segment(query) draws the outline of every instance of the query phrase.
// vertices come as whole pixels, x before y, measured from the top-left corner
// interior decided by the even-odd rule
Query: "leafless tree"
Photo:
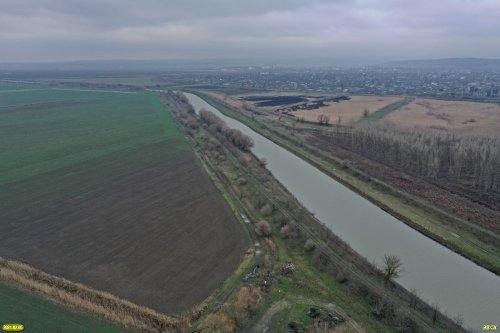
[[[316,244],[312,239],[308,239],[305,243],[304,245],[304,249],[307,251],[310,251],[314,249],[316,245]]]
[[[205,109],[201,109],[199,113],[201,121],[208,125],[208,128],[212,131],[218,132],[224,134],[225,137],[237,147],[245,151],[249,151],[254,144],[253,140],[248,136],[244,134],[238,129],[232,129],[228,127],[225,122],[212,112]]]
[[[432,310],[432,318],[433,324],[436,324],[439,318],[439,305],[436,303],[435,303],[431,306]]]
[[[402,130],[387,126],[370,124],[353,126],[348,132],[343,126],[332,127],[327,140],[373,159],[410,174],[424,177],[431,180],[447,181],[463,188],[489,192],[500,192],[500,137],[484,135],[480,136],[463,133],[447,132],[430,129],[424,129]]]
[[[384,255],[382,273],[383,273],[385,285],[387,286],[387,285],[391,279],[394,279],[399,277],[402,271],[402,264],[401,260],[398,256],[389,254],[385,254],[387,255]]]
[[[262,236],[269,236],[271,233],[271,227],[268,221],[264,220],[260,220],[256,225],[255,231],[257,235]]]
[[[330,117],[325,115],[326,114],[319,114],[317,118],[318,124],[323,125],[328,125],[330,120]]]

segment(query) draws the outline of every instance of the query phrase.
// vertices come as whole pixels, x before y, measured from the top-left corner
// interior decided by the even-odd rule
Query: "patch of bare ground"
[[[326,116],[330,117],[330,123],[337,123],[340,117],[340,123],[350,123],[355,122],[363,118],[365,112],[372,113],[377,111],[395,102],[402,100],[402,97],[390,97],[368,96],[350,96],[351,100],[345,100],[338,102],[329,102],[326,106],[313,110],[303,110],[291,112],[297,118],[302,118],[307,121],[312,122],[317,122],[319,115],[323,114]]]
[[[409,104],[385,117],[381,122],[389,123],[402,128],[425,127],[453,130],[459,130],[463,132],[481,134],[497,134],[500,126],[500,105],[494,103],[490,103],[459,101],[449,101],[418,98]]]
[[[315,135],[311,135],[306,138],[307,142],[325,151],[330,152],[333,156],[348,161],[356,168],[369,175],[404,191],[431,202],[437,206],[496,233],[500,233],[500,201],[498,197],[490,196],[482,198],[471,193],[467,193],[462,189],[458,188],[453,184],[447,183],[443,180],[440,184],[434,184],[421,178],[411,176],[403,172],[363,156],[338,145],[331,143],[328,136]],[[488,203],[490,207],[485,207],[484,202]]]
[[[27,217],[12,224],[0,226],[0,256],[22,262],[48,273],[107,292],[134,303],[165,313],[181,313],[193,307],[211,294],[238,266],[248,245],[243,230],[213,184],[197,163],[190,152],[182,156],[159,165],[117,179],[110,184],[54,205],[36,216]]]

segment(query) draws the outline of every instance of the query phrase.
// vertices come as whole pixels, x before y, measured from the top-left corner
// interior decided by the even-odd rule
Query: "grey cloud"
[[[17,61],[130,58],[217,57],[249,57],[267,55],[277,57],[304,56],[353,57],[353,56],[394,58],[468,56],[498,57],[500,53],[500,0],[423,0],[419,1],[373,0],[304,1],[294,0],[255,0],[251,1],[217,0],[207,1],[195,0],[173,1],[147,0],[142,1],[130,0],[1,0],[0,20],[0,61]]]

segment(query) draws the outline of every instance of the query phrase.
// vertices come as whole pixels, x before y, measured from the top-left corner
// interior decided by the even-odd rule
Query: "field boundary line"
[[[398,110],[414,101],[417,97],[406,97],[401,100],[397,101],[379,109],[371,113],[366,117],[361,118],[357,123],[375,122],[379,121],[388,115]]]
[[[93,92],[112,93],[134,94],[137,94],[137,92],[133,91],[128,91],[108,90],[90,89],[86,89],[68,88],[50,88],[51,90],[66,91],[76,91]]]
[[[203,303],[194,309],[184,314],[173,316],[160,313],[148,308],[117,297],[109,293],[90,288],[82,284],[73,282],[41,271],[21,262],[10,260],[0,257],[0,280],[19,288],[33,292],[45,298],[60,304],[92,313],[112,322],[118,323],[127,328],[131,328],[143,332],[166,332],[179,333],[184,331],[195,317],[207,306]]]

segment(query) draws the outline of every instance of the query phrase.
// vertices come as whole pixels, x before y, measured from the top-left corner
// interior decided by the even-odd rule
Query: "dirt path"
[[[249,330],[252,332],[259,333],[271,333],[270,325],[272,318],[278,313],[290,306],[298,304],[309,304],[318,307],[325,308],[334,313],[339,315],[348,321],[351,326],[357,330],[355,331],[362,331],[358,324],[348,319],[347,315],[336,305],[333,303],[324,303],[316,301],[311,299],[303,298],[296,298],[292,299],[283,299],[273,304],[262,316],[254,325],[253,329]]]

